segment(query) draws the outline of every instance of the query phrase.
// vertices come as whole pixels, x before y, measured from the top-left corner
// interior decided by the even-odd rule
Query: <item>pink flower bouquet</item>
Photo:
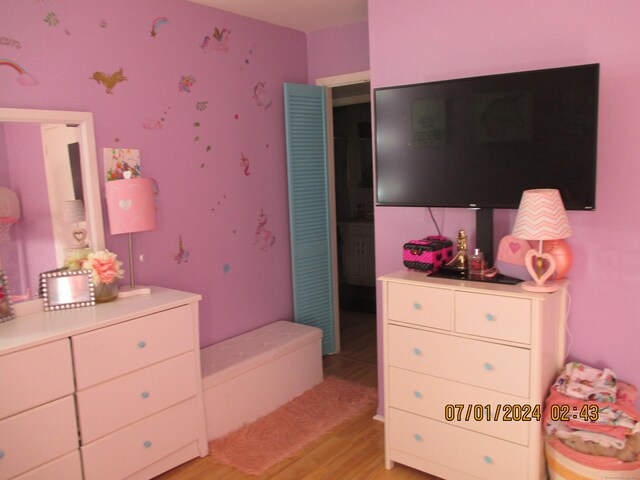
[[[92,270],[92,278],[95,285],[106,284],[110,284],[118,279],[123,277],[124,273],[121,268],[122,262],[117,259],[117,255],[107,250],[103,250],[101,251],[93,252],[89,254],[82,264],[82,268]]]

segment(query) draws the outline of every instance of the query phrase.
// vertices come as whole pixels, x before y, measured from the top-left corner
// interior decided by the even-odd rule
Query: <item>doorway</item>
[[[336,235],[334,252],[336,271],[334,290],[336,294],[336,330],[339,334],[339,357],[359,368],[375,367],[377,360],[375,281],[375,251],[374,244],[372,142],[371,106],[370,87],[368,71],[355,74],[321,79],[316,83],[327,87],[327,127],[330,172],[333,192],[333,213],[332,228]]]
[[[341,311],[358,311],[375,314],[375,261],[373,215],[373,180],[372,163],[371,104],[368,98],[369,82],[332,88],[334,157],[335,205],[336,212],[338,259],[339,305]]]

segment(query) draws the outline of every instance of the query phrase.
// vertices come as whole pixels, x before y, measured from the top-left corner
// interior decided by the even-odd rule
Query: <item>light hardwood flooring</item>
[[[279,463],[259,477],[247,475],[215,461],[209,456],[192,460],[158,477],[163,480],[304,480],[378,480],[382,479],[401,480],[428,480],[437,478],[398,464],[390,471],[384,468],[384,423],[373,419],[376,412],[375,407],[352,420],[343,424],[315,441],[297,454]],[[323,358],[324,374],[343,378],[369,386],[377,386],[376,320],[374,314],[346,311],[341,311],[341,353]]]

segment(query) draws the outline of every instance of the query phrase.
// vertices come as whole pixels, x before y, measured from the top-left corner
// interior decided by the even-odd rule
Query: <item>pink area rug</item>
[[[333,377],[327,377],[324,381],[283,406],[250,424],[209,443],[210,455],[219,462],[229,465],[247,474],[259,475],[280,461],[294,454],[339,424],[362,413],[377,402],[377,393],[375,389]]]

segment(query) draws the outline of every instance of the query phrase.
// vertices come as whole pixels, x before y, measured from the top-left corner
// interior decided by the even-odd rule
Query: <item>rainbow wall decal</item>
[[[14,62],[10,60],[6,59],[0,59],[0,65],[4,65],[9,66],[16,70],[19,74],[26,74],[26,72],[21,66]]]
[[[168,19],[165,17],[158,17],[152,22],[152,26],[150,34],[153,38],[157,36],[157,30],[159,26],[168,23]]]
[[[21,85],[26,86],[34,86],[38,84],[37,80],[34,77],[27,73],[25,69],[15,62],[8,59],[0,58],[0,66],[7,66],[12,68],[20,74],[17,80]]]

